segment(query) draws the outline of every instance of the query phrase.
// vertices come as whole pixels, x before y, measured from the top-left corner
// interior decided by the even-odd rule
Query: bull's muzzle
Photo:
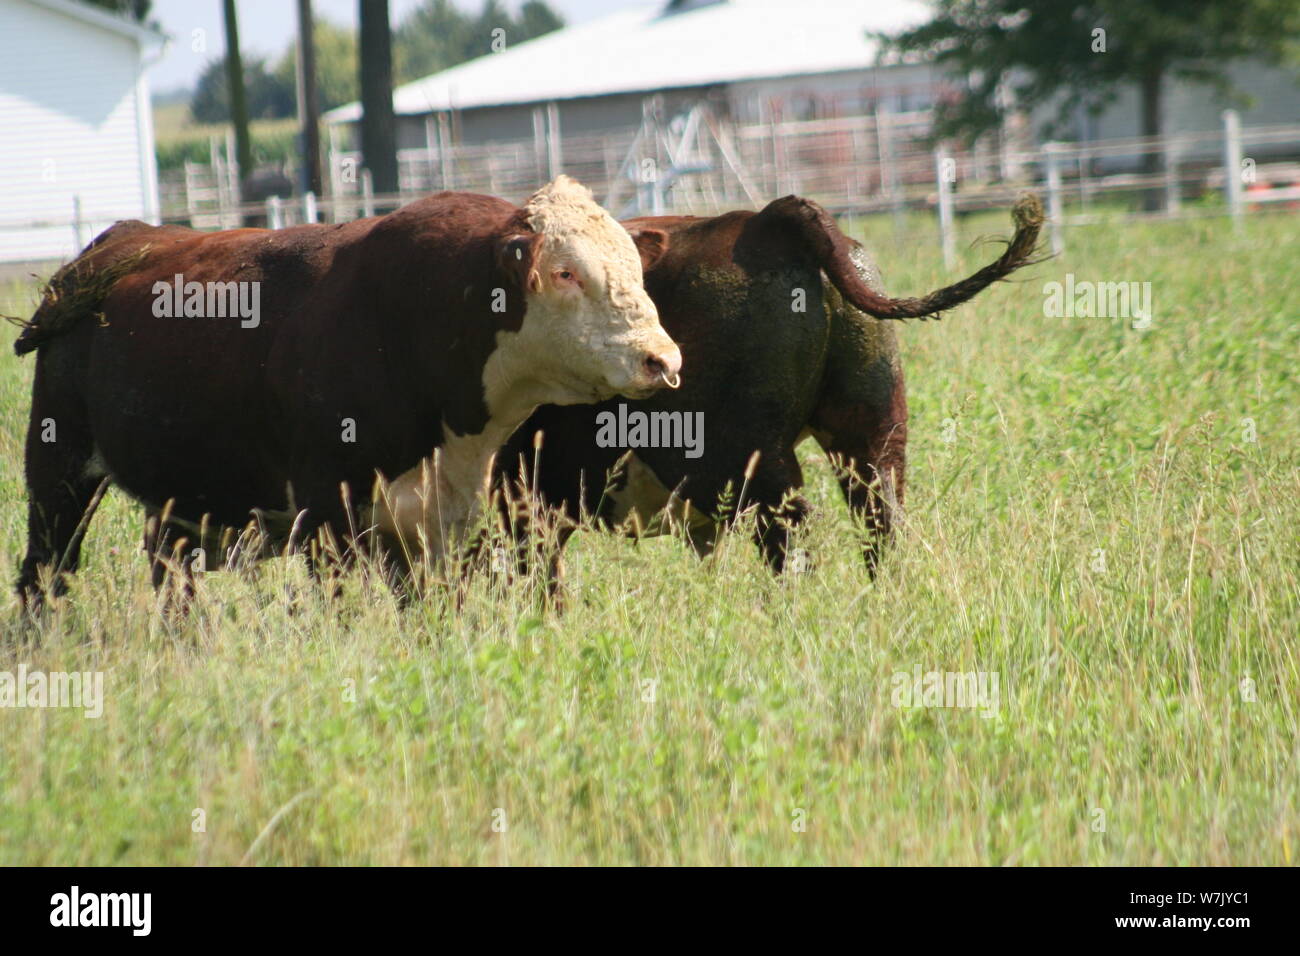
[[[647,353],[642,364],[642,373],[652,387],[656,387],[661,384],[673,389],[680,387],[681,382],[680,373],[682,362],[681,351],[674,346],[668,350]]]

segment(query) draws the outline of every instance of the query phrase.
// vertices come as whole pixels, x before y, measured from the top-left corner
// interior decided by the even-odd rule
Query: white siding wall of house
[[[150,111],[139,40],[50,7],[25,0],[0,0],[0,183],[0,262],[68,257],[115,220],[127,218],[157,219],[158,193]],[[79,201],[82,223],[79,229],[74,225],[74,210]]]

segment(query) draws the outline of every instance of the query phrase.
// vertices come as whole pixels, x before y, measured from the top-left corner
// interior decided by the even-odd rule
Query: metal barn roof
[[[673,12],[662,3],[630,9],[558,31],[454,67],[394,89],[394,109],[399,114],[421,114],[434,111],[527,103],[860,69],[872,66],[877,46],[865,36],[867,30],[893,32],[927,20],[927,7],[914,0],[722,0]],[[356,101],[324,114],[328,123],[357,121],[362,111]]]

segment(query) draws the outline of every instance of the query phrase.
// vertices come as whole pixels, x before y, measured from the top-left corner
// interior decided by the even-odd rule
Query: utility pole
[[[234,129],[239,177],[241,184],[253,171],[252,155],[246,96],[244,87],[242,61],[240,51],[235,0],[223,0],[226,40],[226,59],[228,94],[231,121]]]
[[[319,122],[319,102],[311,0],[298,0],[297,103],[301,145],[302,169],[300,188],[320,198],[322,192],[321,153]]]
[[[360,28],[360,82],[362,110],[361,131],[363,166],[370,171],[375,193],[389,194],[398,192],[398,174],[396,152],[396,133],[392,99],[392,63],[388,0],[360,0],[359,12]]]

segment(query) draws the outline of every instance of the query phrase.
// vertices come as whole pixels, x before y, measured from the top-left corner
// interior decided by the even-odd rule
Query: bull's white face
[[[640,254],[628,232],[592,199],[589,191],[565,176],[535,194],[526,207],[532,229],[540,236],[528,278],[523,326],[508,347],[527,350],[528,375],[542,384],[545,404],[595,403],[618,394],[636,398],[678,383],[682,354],[660,325],[656,308],[644,288]]]

